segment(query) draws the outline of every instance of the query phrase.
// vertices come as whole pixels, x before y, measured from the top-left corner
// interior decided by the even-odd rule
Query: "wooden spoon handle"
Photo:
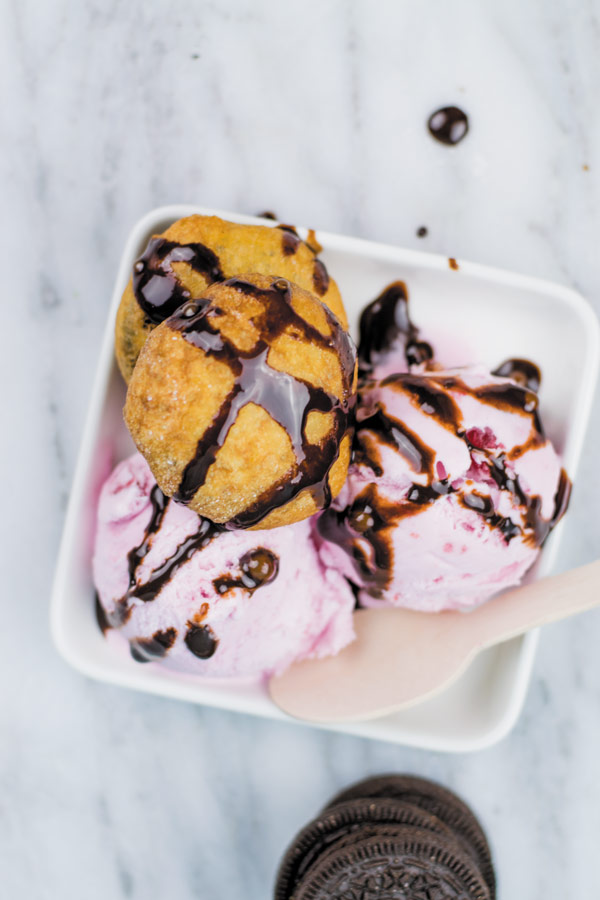
[[[473,620],[470,627],[474,628],[477,646],[482,647],[500,643],[536,627],[544,625],[592,608],[600,604],[600,560],[559,575],[541,579],[531,584],[512,589],[464,617]]]

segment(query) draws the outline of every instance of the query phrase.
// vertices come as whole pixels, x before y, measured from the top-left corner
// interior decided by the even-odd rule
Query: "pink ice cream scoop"
[[[103,486],[99,502],[93,572],[98,595],[98,619],[103,629],[114,629],[128,642],[131,655],[139,662],[156,662],[173,670],[208,677],[255,677],[280,672],[298,658],[335,654],[354,638],[352,619],[355,598],[343,575],[324,566],[313,538],[310,519],[269,531],[226,531],[162,495],[142,455],[136,454],[118,465]]]
[[[328,566],[336,566],[360,587],[359,600],[364,605],[398,605],[426,611],[471,607],[519,581],[536,559],[541,545],[567,507],[571,484],[551,443],[544,436],[537,409],[536,368],[522,361],[512,361],[502,369],[513,378],[491,375],[483,368],[403,373],[364,383],[359,399],[355,457],[344,491],[318,521],[322,557]]]

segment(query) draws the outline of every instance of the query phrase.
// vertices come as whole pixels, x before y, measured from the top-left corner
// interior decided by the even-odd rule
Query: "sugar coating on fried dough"
[[[241,276],[208,287],[201,298],[189,301],[152,331],[142,349],[129,385],[124,417],[139,451],[144,455],[162,491],[216,523],[243,528],[270,528],[301,520],[324,508],[341,489],[349,466],[355,381],[355,349],[345,329],[318,297],[282,278],[255,273]]]
[[[163,310],[169,315],[189,297],[200,297],[209,285],[245,272],[279,275],[316,294],[347,329],[347,319],[338,287],[330,277],[317,255],[319,246],[314,237],[305,242],[288,226],[263,226],[232,223],[215,216],[193,215],[177,221],[161,235],[153,238],[134,268],[134,272],[123,294],[117,315],[115,331],[115,349],[117,361],[125,380],[129,380],[140,352],[150,332],[167,316],[162,314],[157,299],[162,299],[174,288]]]

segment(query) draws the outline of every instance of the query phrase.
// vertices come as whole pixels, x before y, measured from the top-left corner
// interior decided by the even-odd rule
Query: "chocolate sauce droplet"
[[[423,226],[421,226],[417,229],[416,233],[418,237],[423,238],[427,236],[428,235],[428,231],[427,227]]]
[[[209,625],[197,625],[193,623],[188,623],[188,629],[184,640],[189,650],[196,656],[201,659],[207,659],[213,656],[218,646],[219,642]]]
[[[221,595],[225,594],[231,590],[237,588],[243,589],[251,595],[260,587],[273,581],[277,576],[279,569],[279,557],[271,551],[262,547],[244,553],[239,562],[241,573],[238,578],[230,575],[222,576],[213,580],[213,585],[217,593]]]
[[[459,108],[455,106],[448,106],[436,110],[430,117],[428,121],[428,127],[431,134],[438,141],[446,145],[456,145],[465,137],[469,129],[469,123],[467,115]]]
[[[279,569],[279,557],[268,549],[260,547],[255,550],[247,552],[240,560],[240,567],[246,583],[251,589],[255,589],[273,581],[277,576]]]
[[[257,217],[260,218],[277,221],[278,218],[273,211],[267,210],[262,212],[257,213]]]

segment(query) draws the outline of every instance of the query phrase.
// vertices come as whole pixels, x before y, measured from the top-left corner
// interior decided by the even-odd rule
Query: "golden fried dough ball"
[[[201,296],[208,285],[248,271],[279,275],[316,294],[347,328],[347,319],[339,291],[316,254],[320,248],[314,239],[302,241],[291,226],[273,227],[235,224],[213,216],[194,215],[177,221],[160,236],[152,238],[142,256],[135,264],[132,278],[125,289],[117,315],[115,334],[115,347],[118,364],[124,378],[128,381],[140,351],[150,331],[175,311],[187,299]]]
[[[355,398],[355,349],[351,339],[332,312],[314,295],[277,275],[247,274],[209,286],[197,299],[189,300],[150,333],[130,379],[125,408],[125,420],[139,451],[144,455],[162,491],[216,523],[243,528],[270,528],[301,520],[326,507],[343,485],[350,462],[351,416]]]

